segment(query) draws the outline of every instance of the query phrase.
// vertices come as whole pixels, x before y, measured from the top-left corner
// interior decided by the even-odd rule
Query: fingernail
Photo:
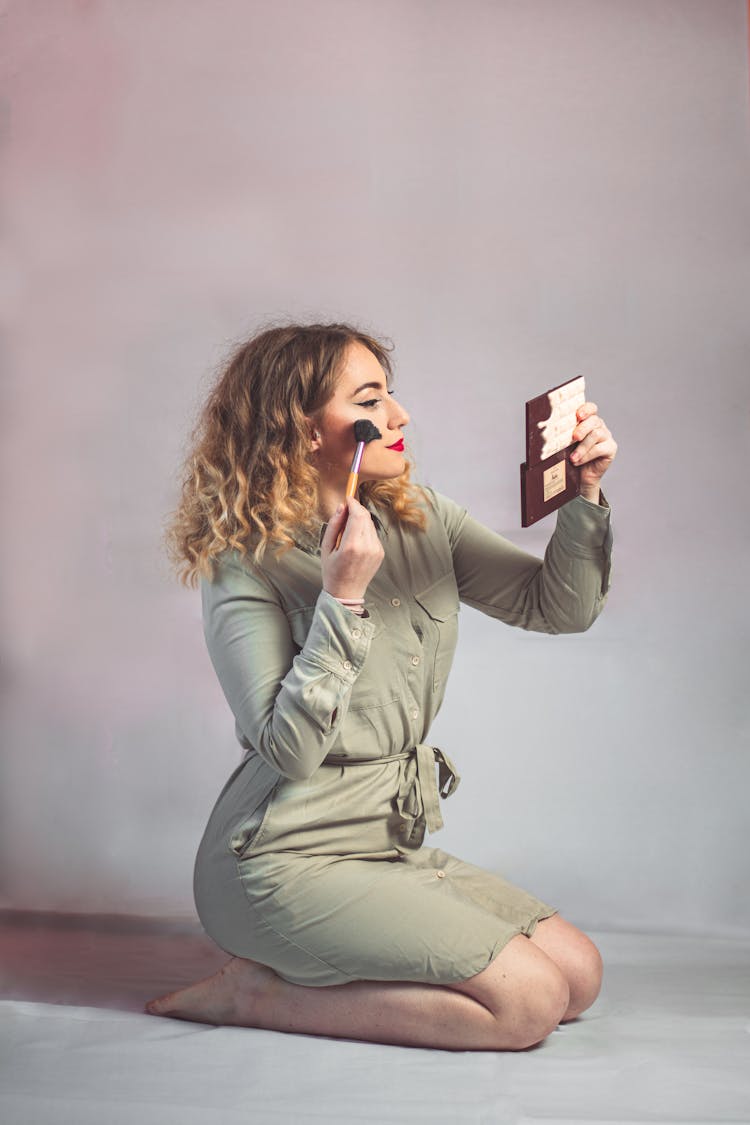
[[[343,503],[339,503],[336,509],[336,514],[338,515],[343,509]]]

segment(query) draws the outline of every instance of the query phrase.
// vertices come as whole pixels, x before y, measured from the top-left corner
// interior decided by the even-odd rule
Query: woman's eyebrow
[[[357,395],[362,391],[369,388],[373,388],[379,390],[384,390],[382,382],[377,382],[371,381],[363,384],[354,391],[351,397],[355,397]],[[388,390],[387,386],[385,389]]]

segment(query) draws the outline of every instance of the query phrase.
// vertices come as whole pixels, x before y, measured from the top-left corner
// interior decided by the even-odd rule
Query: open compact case
[[[584,377],[578,376],[526,402],[526,462],[520,465],[522,527],[527,527],[548,515],[580,493],[580,469],[569,460],[578,443],[571,439],[577,423],[577,409],[586,401]]]

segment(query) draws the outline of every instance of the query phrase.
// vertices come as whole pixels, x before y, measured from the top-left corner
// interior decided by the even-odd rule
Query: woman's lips
[[[404,439],[400,438],[397,442],[385,448],[387,448],[396,451],[404,451]]]

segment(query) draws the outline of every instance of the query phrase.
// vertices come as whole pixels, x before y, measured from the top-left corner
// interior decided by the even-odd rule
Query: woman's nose
[[[397,401],[391,399],[391,403],[392,409],[389,424],[389,428],[397,428],[409,424],[410,416],[403,406]]]

